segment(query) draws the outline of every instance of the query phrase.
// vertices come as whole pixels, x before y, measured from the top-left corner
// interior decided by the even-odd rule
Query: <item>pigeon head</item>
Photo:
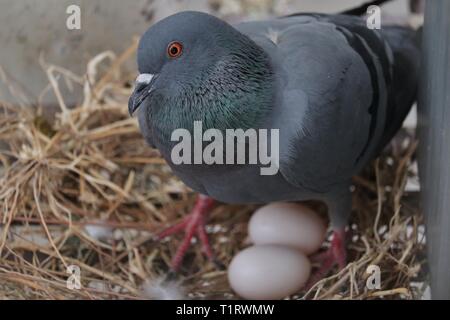
[[[131,115],[137,110],[141,130],[146,138],[160,140],[160,144],[167,140],[174,129],[182,128],[192,130],[194,121],[203,121],[203,129],[214,128],[221,130],[232,128],[245,128],[257,127],[271,108],[273,97],[273,75],[269,57],[257,44],[228,24],[213,16],[198,12],[183,12],[171,16],[153,25],[140,39],[137,56],[139,75],[136,81],[136,87],[129,101],[129,110]]]

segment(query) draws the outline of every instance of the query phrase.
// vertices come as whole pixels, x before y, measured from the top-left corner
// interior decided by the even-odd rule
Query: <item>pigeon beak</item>
[[[148,96],[152,91],[152,86],[157,76],[152,74],[141,73],[137,78],[135,82],[135,88],[132,94],[129,99],[128,108],[130,116],[132,116],[134,112],[138,109],[141,104]]]

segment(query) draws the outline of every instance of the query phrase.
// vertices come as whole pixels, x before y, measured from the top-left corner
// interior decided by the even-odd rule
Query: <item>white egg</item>
[[[246,299],[255,299],[259,300],[276,299],[282,299],[299,291],[304,285],[308,279],[311,271],[311,266],[310,262],[306,256],[298,250],[290,247],[275,245],[259,245],[247,248],[236,255],[231,262],[228,272],[228,277],[230,285],[235,292],[240,296]]]
[[[302,204],[294,203],[273,203],[260,208],[255,212],[250,220],[248,228],[250,240],[255,244],[276,244],[292,246],[300,250],[307,255],[314,253],[320,248],[325,239],[327,227],[322,219],[312,210]]]

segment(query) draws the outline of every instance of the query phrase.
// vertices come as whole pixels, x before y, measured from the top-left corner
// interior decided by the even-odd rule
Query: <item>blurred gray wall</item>
[[[46,62],[64,67],[80,75],[84,74],[87,62],[98,53],[109,49],[119,54],[131,45],[133,36],[139,36],[153,23],[175,12],[185,10],[198,10],[213,13],[233,22],[243,19],[255,19],[270,15],[279,15],[302,11],[335,12],[361,4],[365,0],[200,0],[20,0],[0,0],[0,66],[15,83],[14,85],[22,87],[34,105],[38,97],[48,84],[48,80],[39,63],[39,55],[43,57]],[[79,5],[81,9],[81,30],[70,30],[66,29],[67,7],[73,4]],[[59,81],[68,105],[74,104],[82,98],[79,91],[70,94],[63,81]],[[0,69],[0,100],[14,101],[3,82]],[[397,0],[391,5],[394,11],[406,12],[406,0]],[[53,94],[50,90],[44,97],[43,102],[46,106],[56,103]],[[130,71],[135,71],[135,65],[132,61],[125,67]]]
[[[190,9],[208,11],[206,0],[185,1],[109,0],[0,0],[0,65],[11,79],[24,90],[34,103],[48,84],[48,80],[39,62],[40,54],[49,63],[64,67],[80,75],[84,74],[87,62],[97,54],[106,50],[112,50],[118,54],[131,45],[133,36],[137,36],[143,33],[152,22],[160,19],[176,11]],[[81,30],[68,30],[66,26],[66,20],[69,16],[66,12],[67,7],[73,4],[79,5],[81,10]],[[63,80],[59,82],[69,106],[81,100],[81,95],[79,89],[71,95]],[[0,75],[0,100],[14,101]],[[52,105],[56,101],[54,96],[50,90],[44,97],[43,103]],[[134,71],[134,63],[129,63],[128,68]]]

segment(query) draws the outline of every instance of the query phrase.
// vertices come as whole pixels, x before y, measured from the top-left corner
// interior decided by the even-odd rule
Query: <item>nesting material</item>
[[[38,109],[25,106],[23,95],[17,90],[12,90],[17,96],[17,104],[0,103],[0,298],[39,299],[142,299],[142,285],[149,279],[157,279],[168,272],[171,258],[182,238],[176,236],[157,244],[153,239],[154,232],[180,220],[192,206],[196,195],[174,176],[156,151],[146,146],[138,130],[136,120],[128,116],[127,101],[136,75],[121,74],[121,65],[134,55],[136,44],[119,57],[106,53],[95,57],[87,67],[87,73],[82,78],[54,65],[43,64],[49,79],[49,87],[59,99],[59,109],[54,120],[44,119]],[[409,138],[409,143],[389,151],[365,169],[362,175],[354,179],[354,199],[351,225],[352,241],[349,245],[349,264],[345,269],[319,282],[307,292],[299,292],[287,298],[324,299],[409,299],[422,297],[421,289],[410,284],[426,281],[424,238],[417,236],[423,226],[415,194],[403,193],[406,181],[413,173],[409,168],[416,146],[415,140]],[[214,299],[219,298],[236,299],[228,283],[226,272],[218,269],[203,256],[200,246],[194,244],[185,261],[179,282],[188,298]],[[218,260],[228,266],[233,256],[244,248],[248,221],[256,206],[220,205],[211,213],[210,224],[217,226],[208,230]],[[66,106],[58,87],[58,80],[84,87],[84,102],[78,106]],[[366,286],[368,265],[378,265],[382,273],[380,287],[371,290]],[[112,241],[102,241],[86,232],[86,225],[115,231]],[[81,288],[70,290],[67,285],[69,265],[79,266]],[[308,203],[318,212],[322,207],[315,203]],[[11,89],[15,83],[3,77]]]

